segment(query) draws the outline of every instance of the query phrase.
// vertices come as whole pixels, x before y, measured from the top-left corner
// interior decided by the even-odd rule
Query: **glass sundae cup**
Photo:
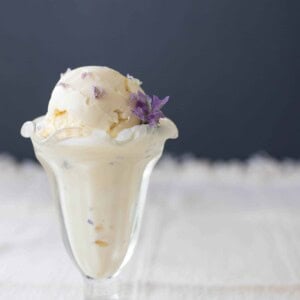
[[[141,124],[123,130],[115,137],[111,137],[100,130],[87,133],[83,133],[81,128],[64,128],[43,139],[36,134],[44,120],[44,116],[31,122],[26,122],[23,126],[21,132],[23,136],[31,138],[36,156],[47,173],[52,189],[54,199],[58,208],[64,243],[72,260],[85,278],[85,299],[124,299],[119,297],[112,278],[116,276],[131,257],[137,241],[142,218],[149,177],[154,166],[162,154],[164,144],[167,139],[177,137],[177,129],[173,122],[166,118],[161,118],[158,126],[152,127],[147,124]]]

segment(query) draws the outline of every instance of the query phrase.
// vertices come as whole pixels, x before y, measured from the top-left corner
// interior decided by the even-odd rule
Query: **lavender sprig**
[[[169,98],[169,96],[166,97],[162,99],[154,95],[153,96],[152,98],[149,96],[145,94],[140,91],[136,92],[138,93],[132,93],[130,96],[131,101],[135,102],[134,103],[133,113],[145,124],[149,124],[152,128],[158,125],[160,117],[161,118],[165,116],[161,110],[164,105],[168,102]]]

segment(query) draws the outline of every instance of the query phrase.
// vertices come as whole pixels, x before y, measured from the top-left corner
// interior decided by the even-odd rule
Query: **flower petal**
[[[134,103],[133,113],[142,121],[145,123],[148,123],[151,127],[155,126],[159,123],[159,119],[163,117],[164,117],[164,115],[161,110],[162,107],[168,102],[169,98],[169,96],[165,97],[166,98],[161,99],[155,95],[154,94],[152,98],[146,94],[140,91],[138,91],[138,92],[134,94],[135,93],[130,94],[130,98]]]

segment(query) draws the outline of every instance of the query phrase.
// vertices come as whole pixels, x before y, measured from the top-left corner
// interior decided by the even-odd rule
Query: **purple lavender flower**
[[[138,93],[133,93],[129,96],[134,103],[134,107],[133,112],[144,124],[148,124],[152,127],[154,127],[158,125],[160,117],[161,118],[165,116],[161,110],[161,109],[168,101],[169,100],[169,96],[165,97],[166,98],[160,99],[155,95],[154,94],[152,98],[149,96],[145,94],[140,91],[136,92]]]

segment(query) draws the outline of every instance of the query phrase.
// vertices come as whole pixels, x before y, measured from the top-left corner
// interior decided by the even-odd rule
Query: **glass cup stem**
[[[101,280],[97,280],[86,278],[84,280],[84,300],[121,300],[119,297],[119,291],[118,280],[114,278],[105,279]]]

